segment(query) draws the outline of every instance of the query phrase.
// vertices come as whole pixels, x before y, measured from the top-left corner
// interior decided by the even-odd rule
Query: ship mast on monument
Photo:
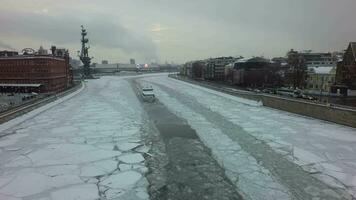
[[[82,48],[81,46],[81,51],[79,56],[81,61],[82,61],[83,65],[83,76],[86,80],[87,79],[93,78],[90,67],[91,59],[92,59],[89,55],[88,51],[90,47],[88,44],[89,43],[89,39],[87,38],[86,37],[88,33],[87,32],[83,25],[81,25],[81,36],[82,36],[81,40]]]

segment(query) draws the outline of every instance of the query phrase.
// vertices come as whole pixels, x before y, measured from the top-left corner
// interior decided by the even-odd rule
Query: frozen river
[[[142,114],[138,100],[126,80],[119,78],[105,78],[98,80],[89,81],[83,90],[71,98],[63,102],[54,103],[51,108],[35,115],[29,114],[3,125],[11,128],[2,132],[15,133],[0,139],[0,200],[29,199],[75,200],[82,199],[114,199],[119,196],[123,199],[148,199],[147,189],[147,182],[143,175],[147,172],[143,155],[147,150],[141,141],[141,130],[143,125]],[[15,121],[20,121],[27,120],[16,125]]]
[[[105,77],[87,82],[80,91],[0,126],[1,134],[9,134],[0,138],[0,200],[15,199],[133,199],[149,199],[149,193],[153,197],[151,189],[156,177],[162,176],[160,190],[171,183],[179,173],[183,184],[177,188],[178,194],[183,192],[202,191],[200,187],[185,187],[189,180],[201,180],[202,184],[208,182],[206,188],[219,187],[226,189],[227,199],[239,199],[240,194],[244,199],[352,199],[352,195],[356,195],[356,129],[296,115],[263,107],[259,103],[235,97],[169,78],[164,74],[135,77]],[[188,127],[180,132],[194,131],[194,137],[182,142],[173,132],[169,130],[170,138],[178,138],[167,142],[162,133],[168,131],[155,123],[160,120],[148,110],[149,105],[141,102],[132,86],[133,79],[139,83],[152,85],[163,110],[173,116],[171,120],[176,122],[181,120]],[[182,159],[184,154],[193,158],[196,162]],[[177,171],[168,170],[164,162],[170,163],[170,168]],[[196,175],[193,179],[188,178],[189,173]],[[200,173],[196,166],[203,166]],[[189,155],[192,150],[198,154]],[[160,168],[167,171],[159,173]],[[193,155],[201,155],[195,159]],[[188,170],[184,178],[184,170]],[[167,192],[174,191],[167,188]],[[208,192],[205,199],[209,199]]]

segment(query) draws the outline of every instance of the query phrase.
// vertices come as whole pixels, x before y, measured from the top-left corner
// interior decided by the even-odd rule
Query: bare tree
[[[305,60],[303,54],[299,53],[299,52],[292,49],[287,53],[288,61],[288,63],[292,71],[292,79],[293,87],[294,89],[299,88],[304,88],[306,83],[307,68],[305,62]]]

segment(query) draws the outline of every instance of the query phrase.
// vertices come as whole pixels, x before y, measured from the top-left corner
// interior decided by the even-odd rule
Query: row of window
[[[5,68],[7,69],[0,69],[0,73],[2,74],[3,73],[14,73],[12,74],[21,73],[49,73],[52,71],[48,69],[37,69],[35,68],[30,70],[28,69],[11,69]]]
[[[44,72],[51,73],[66,73],[67,70],[63,68],[42,68],[44,67],[36,68],[22,68],[16,67],[18,68],[0,68],[0,73],[18,73],[35,72],[41,72],[46,73]]]
[[[309,89],[316,89],[316,90],[320,89],[324,91],[329,91],[330,87],[330,86],[326,84],[322,85],[314,84],[309,84]]]
[[[41,60],[35,59],[37,60],[18,60],[12,61],[6,60],[2,62],[0,62],[0,67],[5,66],[3,67],[20,66],[31,66],[38,65],[42,66],[59,65],[64,66],[64,61],[54,60]]]
[[[330,76],[310,76],[309,79],[311,81],[327,81],[334,82],[335,78],[336,77]]]
[[[326,65],[330,64],[331,65],[336,63],[332,62],[308,62],[305,64],[311,65],[309,64],[316,65],[325,65],[326,63]]]

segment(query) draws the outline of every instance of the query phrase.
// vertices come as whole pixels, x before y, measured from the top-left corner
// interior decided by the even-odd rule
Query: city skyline
[[[127,61],[131,58],[136,58],[138,63],[172,61],[176,63],[181,63],[191,60],[222,56],[263,56],[267,57],[282,56],[291,48],[300,50],[311,49],[315,51],[339,51],[344,49],[348,42],[356,40],[356,28],[351,26],[354,15],[353,10],[356,6],[356,2],[351,0],[345,0],[338,2],[330,0],[300,1],[267,0],[263,1],[226,0],[222,2],[197,0],[192,2],[154,0],[149,2],[142,0],[133,1],[125,0],[118,1],[108,0],[104,2],[95,0],[89,2],[82,0],[73,2],[68,0],[57,2],[46,0],[30,0],[25,2],[18,0],[0,0],[1,4],[0,21],[2,25],[0,32],[0,49],[19,50],[25,47],[37,48],[41,45],[48,48],[52,45],[68,48],[72,57],[76,58],[80,45],[80,25],[84,25],[88,29],[92,55],[95,63],[105,59],[114,62]]]

